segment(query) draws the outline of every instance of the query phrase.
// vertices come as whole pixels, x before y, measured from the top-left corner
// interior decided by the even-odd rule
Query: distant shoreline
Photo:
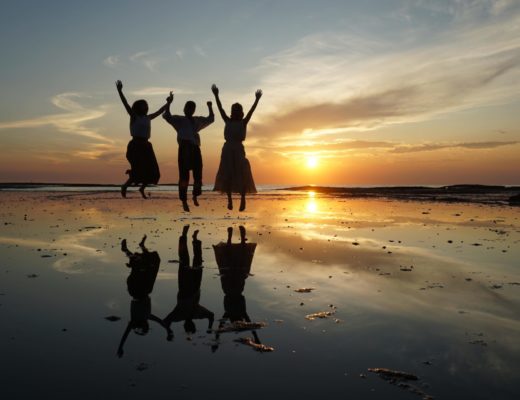
[[[385,186],[363,187],[329,186],[321,186],[305,185],[301,186],[263,185],[258,186],[260,194],[288,192],[309,192],[342,198],[361,198],[386,199],[406,201],[428,201],[448,203],[471,203],[520,206],[520,186],[487,185],[471,184],[461,184],[459,185],[435,186]],[[75,192],[83,190],[94,192],[119,192],[120,184],[68,183],[43,183],[21,182],[8,182],[0,184],[0,191],[53,192]],[[148,188],[155,192],[173,192],[177,190],[178,184],[173,183],[152,186]],[[210,193],[212,185],[204,185],[203,190]]]
[[[310,185],[304,185],[292,186],[279,184],[275,185],[270,184],[258,186],[275,186],[280,190],[289,190],[293,191],[310,190],[323,193],[366,191],[388,191],[411,190],[437,190],[441,189],[456,190],[477,190],[482,191],[495,190],[511,190],[520,191],[520,185],[496,185],[474,184],[435,185],[372,185],[358,186],[336,185],[332,186]],[[119,188],[121,184],[87,183],[40,182],[0,182],[0,188],[23,188],[51,186],[54,187],[106,187]],[[175,186],[179,185],[176,183],[163,183],[156,185],[152,185],[149,187]],[[207,186],[212,186],[212,183]]]

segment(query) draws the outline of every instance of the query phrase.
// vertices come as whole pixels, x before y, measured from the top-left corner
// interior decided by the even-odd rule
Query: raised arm
[[[260,89],[255,92],[255,100],[251,108],[247,114],[245,118],[245,122],[248,123],[252,116],[255,110],[262,95],[263,94],[261,90]]]
[[[119,94],[121,100],[128,114],[131,115],[133,114],[130,106],[124,95],[122,90],[123,86],[122,82],[119,80],[117,80],[116,83],[116,87]]]
[[[151,120],[162,114],[169,106],[173,100],[173,94],[170,90],[170,93],[168,97],[166,98],[166,102],[160,109],[155,112],[148,115],[148,116]]]
[[[218,88],[214,83],[211,88],[213,93],[214,94],[217,105],[217,107],[223,120],[228,122],[229,118],[226,114],[222,106],[222,104],[219,97],[219,90]]]
[[[199,131],[205,128],[214,122],[214,113],[212,107],[212,102],[208,100],[207,104],[209,113],[207,117],[195,117],[195,118],[197,122],[197,131]]]
[[[172,125],[173,125],[173,116],[172,116],[170,111],[170,107],[174,99],[174,95],[171,91],[170,93],[170,95],[166,100],[166,105],[164,110],[163,117],[166,121]]]
[[[210,101],[207,102],[208,110],[208,117],[206,118],[214,120],[214,112],[212,106],[212,102]]]

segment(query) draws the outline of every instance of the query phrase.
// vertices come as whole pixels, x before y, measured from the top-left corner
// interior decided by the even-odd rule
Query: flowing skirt
[[[157,184],[159,180],[160,176],[159,168],[152,144],[148,140],[139,138],[134,138],[128,143],[126,157],[131,166],[129,173],[131,181],[135,184]]]
[[[255,193],[257,192],[253,178],[249,161],[246,157],[244,147],[241,142],[225,142],[222,150],[220,163],[215,182],[214,191],[219,191],[223,193],[231,192],[238,193]]]

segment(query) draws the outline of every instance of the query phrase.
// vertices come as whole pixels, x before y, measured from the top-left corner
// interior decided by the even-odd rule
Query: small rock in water
[[[309,287],[308,288],[304,287],[304,288],[295,289],[294,291],[298,293],[309,293],[314,290],[315,290],[315,288]]]
[[[385,368],[368,368],[368,371],[371,372],[378,374],[380,376],[385,379],[391,379],[412,380],[418,380],[417,376],[413,374],[401,371],[393,370]]]
[[[369,368],[368,371],[375,373],[380,377],[390,383],[410,392],[420,396],[426,400],[430,400],[434,398],[427,394],[420,388],[407,382],[410,381],[415,381],[419,380],[418,376],[410,373],[401,371],[393,370],[385,368]]]
[[[317,318],[322,319],[327,318],[331,316],[336,312],[334,311],[321,311],[323,312],[318,312],[306,315],[305,317],[306,319],[311,321],[317,319]]]
[[[273,352],[275,348],[260,343],[256,343],[252,338],[239,338],[234,340],[236,341],[234,342],[241,343],[247,345],[251,347],[256,351],[261,352]]]
[[[141,362],[141,363],[137,365],[136,370],[140,372],[144,371],[144,370],[148,369],[149,365],[143,362]]]
[[[262,322],[252,322],[240,321],[236,321],[232,323],[221,327],[215,331],[219,333],[228,332],[237,332],[249,330],[253,330],[260,329],[266,326],[266,324]]]
[[[106,320],[113,322],[120,320],[121,318],[117,316],[112,315],[110,316],[105,317]]]
[[[469,342],[469,344],[475,345],[479,345],[483,347],[487,347],[487,342],[483,341],[485,340],[478,339],[480,340],[474,340]]]
[[[31,274],[27,275],[27,278],[36,278],[39,276],[36,274]]]

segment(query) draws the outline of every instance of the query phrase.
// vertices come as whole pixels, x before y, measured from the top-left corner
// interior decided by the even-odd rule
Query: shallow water
[[[300,195],[272,194],[251,197],[247,213],[226,212],[224,198],[214,194],[205,194],[201,207],[184,214],[172,194],[154,192],[154,198],[144,202],[134,193],[126,201],[111,193],[38,193],[2,192],[0,219],[0,307],[3,398],[32,398],[43,395],[58,398],[124,397],[131,399],[145,396],[187,398],[234,396],[238,392],[252,399],[287,396],[312,399],[324,394],[363,399],[418,399],[422,397],[469,399],[514,399],[520,394],[519,374],[520,358],[520,209],[508,207],[358,199],[349,200],[306,193]],[[410,382],[421,394],[390,383],[367,369],[388,368],[419,376],[419,381]],[[219,327],[227,327],[232,319],[246,319],[266,325],[250,331],[216,333]],[[143,326],[137,322],[152,313],[158,320],[148,320],[149,331],[142,336],[131,330],[118,356],[118,346],[127,327]],[[145,248],[160,257],[156,279],[152,260],[144,260],[138,244],[146,234]],[[260,352],[237,340],[244,337],[273,348],[274,352]],[[198,269],[197,245],[193,249],[192,234],[198,229],[203,269]],[[184,319],[195,316],[196,333],[186,333]],[[245,229],[249,249],[241,248],[239,225]],[[310,319],[307,315],[328,311],[329,317]],[[174,339],[169,339],[163,320],[169,320]],[[127,240],[130,257],[120,250],[123,238]],[[207,329],[211,312],[215,320],[209,333]],[[233,247],[226,246],[230,226]],[[306,294],[294,291],[301,288],[314,288]],[[190,225],[185,238],[181,238],[184,225]],[[134,269],[134,280],[126,280]]]

